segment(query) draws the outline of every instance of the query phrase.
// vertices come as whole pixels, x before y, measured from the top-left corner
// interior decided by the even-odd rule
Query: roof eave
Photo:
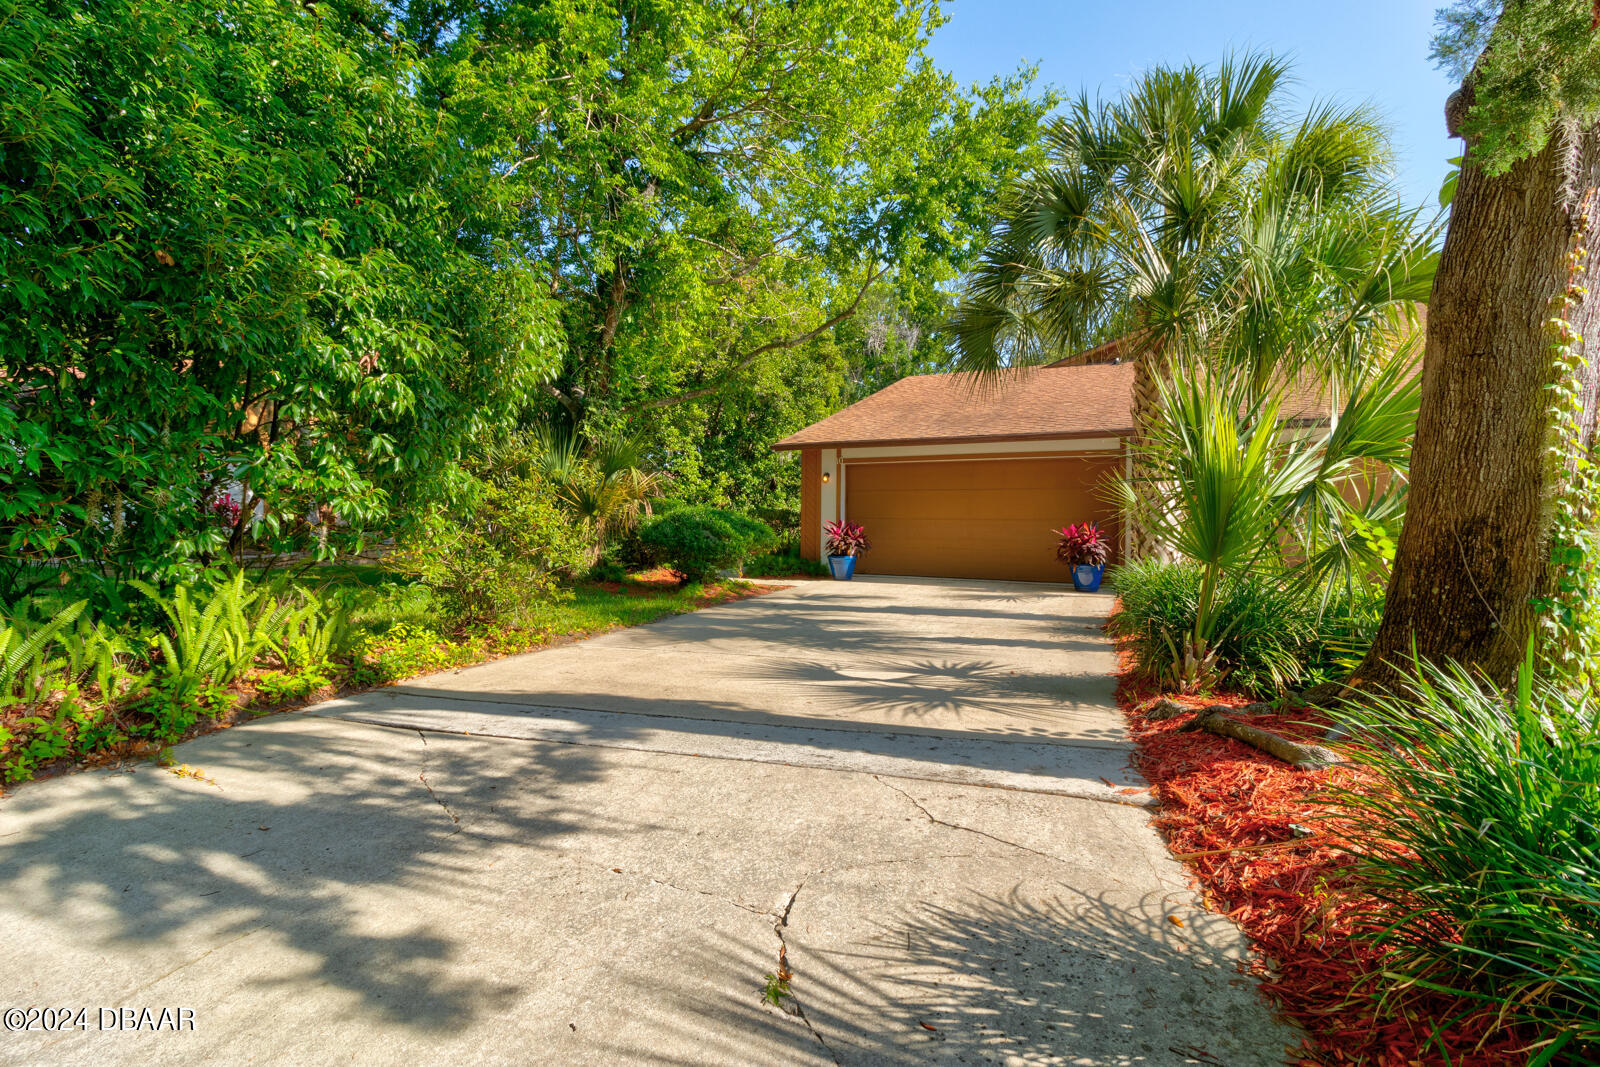
[[[1133,427],[1099,428],[1081,431],[1017,434],[924,437],[920,438],[883,438],[807,441],[795,442],[787,438],[770,445],[773,451],[792,451],[813,448],[835,448],[982,443],[991,443],[1017,441],[1070,440],[1104,437],[1128,437],[1134,435]]]

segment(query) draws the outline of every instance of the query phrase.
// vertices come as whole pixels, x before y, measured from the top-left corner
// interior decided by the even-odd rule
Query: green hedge
[[[758,520],[737,513],[709,507],[685,505],[648,520],[639,530],[639,541],[653,557],[669,566],[686,582],[702,581],[723,570],[735,570],[752,555],[769,549],[776,539],[770,528]]]

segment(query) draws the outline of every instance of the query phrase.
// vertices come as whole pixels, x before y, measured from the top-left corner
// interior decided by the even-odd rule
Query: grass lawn
[[[630,575],[621,582],[579,582],[569,588],[567,597],[537,606],[526,632],[536,644],[567,637],[578,637],[651,622],[660,618],[771,591],[781,586],[732,580],[682,586],[664,569]],[[348,607],[351,623],[377,639],[396,625],[439,630],[442,622],[425,588],[373,565],[339,565],[317,568],[304,576],[303,583],[316,591],[339,594]],[[476,635],[510,643],[519,643],[519,635]]]

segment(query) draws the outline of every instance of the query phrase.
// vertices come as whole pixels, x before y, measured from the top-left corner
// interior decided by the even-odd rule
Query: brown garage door
[[[1066,568],[1054,559],[1056,538],[1051,531],[1071,522],[1095,519],[1112,538],[1114,551],[1121,537],[1114,509],[1103,497],[1109,478],[1121,466],[1118,457],[871,462],[849,462],[845,475],[845,516],[864,525],[873,548],[857,565],[862,573],[894,574],[1059,582],[1071,580]]]

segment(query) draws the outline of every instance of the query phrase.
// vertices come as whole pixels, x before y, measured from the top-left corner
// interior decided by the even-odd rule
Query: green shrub
[[[1600,716],[1591,695],[1533,679],[1531,665],[1525,665],[1515,693],[1490,692],[1464,669],[1423,667],[1409,699],[1377,696],[1335,713],[1350,735],[1350,754],[1378,779],[1335,792],[1331,800],[1341,814],[1353,815],[1354,891],[1383,901],[1382,910],[1361,909],[1370,922],[1363,934],[1383,950],[1384,988],[1414,984],[1456,992],[1564,1044],[1573,1062],[1593,1063],[1600,1054]]]
[[[608,554],[604,554],[589,570],[586,577],[591,581],[598,582],[621,582],[627,578],[627,568],[614,557]]]
[[[669,566],[686,582],[704,581],[720,571],[736,569],[753,553],[771,545],[775,539],[771,529],[759,521],[733,512],[702,506],[684,506],[643,523],[639,533],[640,540],[656,557]]]
[[[474,506],[460,513],[437,510],[384,561],[385,568],[418,580],[431,589],[450,626],[457,631],[496,626],[518,628],[527,625],[540,604],[561,596],[561,577],[579,570],[587,562],[588,531],[568,519],[563,513],[548,482],[532,477],[512,479],[504,485],[481,483]]]
[[[719,513],[747,542],[745,558],[770,551],[777,543],[777,536],[770,526],[759,519],[736,512],[720,509]]]
[[[745,577],[784,577],[796,575],[826,577],[830,573],[827,563],[799,556],[798,551],[786,551],[782,549],[751,558],[744,566],[743,573]]]
[[[690,506],[684,501],[674,498],[654,498],[649,501],[650,515],[642,516],[638,524],[616,534],[605,547],[602,558],[611,561],[626,571],[646,570],[658,566],[663,562],[654,547],[646,543],[641,536],[643,527],[653,520],[674,511]]]
[[[1369,644],[1377,613],[1364,610],[1373,593],[1322,598],[1316,590],[1301,589],[1271,573],[1250,572],[1225,578],[1215,598],[1219,638],[1215,643],[1217,681],[1243,692],[1264,695],[1319,681],[1338,671],[1341,661]],[[1201,565],[1145,559],[1115,567],[1109,574],[1120,598],[1120,609],[1111,621],[1111,633],[1131,640],[1140,673],[1159,684],[1175,683],[1185,633],[1192,632],[1203,574]]]

